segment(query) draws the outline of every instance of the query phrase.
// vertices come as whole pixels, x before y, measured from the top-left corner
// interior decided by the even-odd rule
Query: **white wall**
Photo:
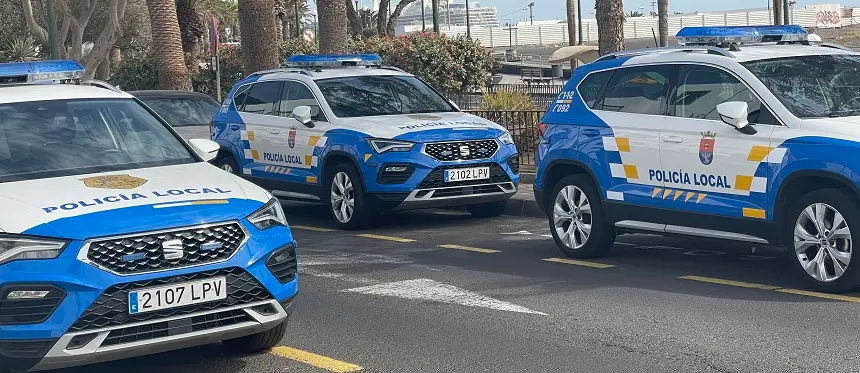
[[[772,14],[766,9],[761,10],[733,11],[678,15],[672,15],[669,19],[669,34],[673,35],[686,26],[731,26],[764,25],[772,23]],[[514,26],[513,45],[548,45],[567,44],[567,23],[563,24]],[[835,4],[822,4],[793,9],[791,23],[807,27],[819,27],[826,26],[817,21],[820,12],[827,9],[841,9],[841,27],[860,23],[860,8],[846,7],[842,8]],[[471,32],[473,38],[478,39],[486,46],[493,48],[510,46],[511,32],[505,27],[472,27]],[[627,18],[624,28],[625,38],[652,38],[652,28],[656,31],[658,27],[658,19],[654,17]],[[584,42],[596,42],[598,38],[596,20],[584,18],[582,28]],[[442,25],[442,33],[451,36],[467,34],[465,26],[457,27]],[[420,26],[406,26],[397,28],[397,35],[420,31]]]

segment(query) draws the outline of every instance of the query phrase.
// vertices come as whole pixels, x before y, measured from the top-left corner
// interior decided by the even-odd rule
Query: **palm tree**
[[[177,17],[180,30],[183,52],[196,54],[199,45],[207,30],[200,9],[201,1],[197,0],[176,0]]]
[[[319,15],[319,35],[320,53],[325,54],[338,53],[345,52],[349,35],[347,31],[347,24],[346,3],[342,0],[317,0],[317,12]]]
[[[600,55],[623,50],[624,34],[623,24],[624,22],[624,14],[622,0],[596,0],[596,17],[598,28],[599,39],[598,44]]]
[[[668,46],[668,0],[657,0],[658,14],[659,43],[662,48]]]
[[[258,71],[276,68],[280,65],[278,52],[279,48],[273,47],[272,40],[281,36],[276,23],[274,10],[275,4],[274,0],[240,0],[238,5],[239,17],[239,24],[241,32],[241,49],[245,73],[250,73]]]
[[[568,31],[569,45],[572,46],[576,45],[576,0],[566,0],[567,14],[567,25]]]
[[[628,16],[632,18],[638,17],[642,17],[644,14],[638,11],[630,11],[629,15]]]
[[[153,54],[158,72],[159,88],[169,90],[192,90],[190,78],[186,66],[182,48],[176,8],[174,0],[146,0],[147,6],[150,18]]]

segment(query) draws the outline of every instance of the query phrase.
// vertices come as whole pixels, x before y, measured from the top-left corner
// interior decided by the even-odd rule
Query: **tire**
[[[795,203],[786,213],[783,233],[787,243],[787,257],[793,267],[807,282],[810,286],[822,292],[839,293],[855,290],[860,284],[860,266],[850,260],[853,255],[853,235],[860,237],[860,214],[856,198],[841,189],[822,189],[808,193]],[[824,232],[818,232],[819,223],[824,225]],[[816,224],[817,216],[824,217]]]
[[[219,159],[215,162],[216,166],[227,172],[229,172],[235,175],[240,175],[240,171],[237,163],[234,157],[229,155]]]
[[[552,236],[558,248],[568,257],[582,259],[601,257],[606,255],[613,246],[616,234],[614,228],[606,223],[600,196],[596,193],[596,187],[587,175],[576,174],[565,177],[553,188],[553,192],[547,202],[547,213]],[[566,197],[560,194],[564,191],[571,193]],[[580,229],[576,228],[577,221],[581,224]],[[572,206],[576,203],[580,203],[580,207]],[[585,230],[590,224],[590,231]],[[566,204],[569,199],[571,205]],[[555,211],[558,204],[559,210]]]
[[[468,205],[466,207],[467,211],[475,217],[480,218],[488,218],[497,217],[503,214],[509,201],[505,200],[503,201],[491,202],[487,203]]]
[[[334,221],[341,229],[350,230],[356,230],[366,228],[371,224],[374,212],[364,188],[360,174],[352,165],[344,163],[336,166],[326,177],[326,189],[328,197],[328,210]],[[349,210],[350,196],[352,203],[352,211]],[[348,183],[343,190],[337,185],[343,185]],[[346,202],[347,206],[343,207],[342,202]],[[346,192],[345,197],[341,194]],[[339,195],[343,199],[338,199]]]
[[[286,320],[272,329],[259,333],[234,339],[221,341],[225,346],[233,352],[242,353],[254,353],[270,349],[278,345],[285,335],[288,324],[288,320]]]

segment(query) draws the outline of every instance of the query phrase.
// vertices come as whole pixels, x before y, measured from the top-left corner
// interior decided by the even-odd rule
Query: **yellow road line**
[[[313,231],[320,232],[333,232],[336,230],[332,229],[315,227],[308,226],[294,225],[290,225],[290,228],[296,229]]]
[[[849,302],[855,302],[860,303],[860,298],[856,297],[839,295],[808,291],[793,289],[785,289],[779,289],[775,291],[779,292],[798,295],[800,295],[821,298],[826,299],[842,301]]]
[[[344,362],[324,356],[301,350],[289,347],[281,346],[272,348],[271,353],[275,355],[306,364],[332,372],[340,373],[353,372],[362,370],[363,368],[354,364]]]
[[[613,265],[601,263],[591,262],[577,260],[558,258],[548,258],[542,260],[545,261],[558,263],[569,264],[594,268],[598,268],[603,269],[617,267]]]
[[[391,241],[405,243],[414,242],[417,240],[396,237],[379,235],[369,234],[360,234],[357,236],[361,237],[374,239]]]
[[[489,254],[502,252],[498,250],[485,249],[458,245],[448,244],[443,245],[439,245],[439,247],[443,248],[460,250],[471,251],[475,252]]]
[[[689,275],[691,276],[684,276],[678,277],[681,279],[718,284],[740,287],[747,288],[759,289],[764,290],[777,290],[781,287],[759,284],[728,280],[707,277],[697,276]]]

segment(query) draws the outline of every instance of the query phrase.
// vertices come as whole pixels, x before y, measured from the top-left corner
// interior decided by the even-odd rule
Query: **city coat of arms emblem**
[[[705,165],[710,165],[713,161],[716,134],[709,131],[702,133],[703,137],[700,141],[699,152],[699,157],[701,162]]]

